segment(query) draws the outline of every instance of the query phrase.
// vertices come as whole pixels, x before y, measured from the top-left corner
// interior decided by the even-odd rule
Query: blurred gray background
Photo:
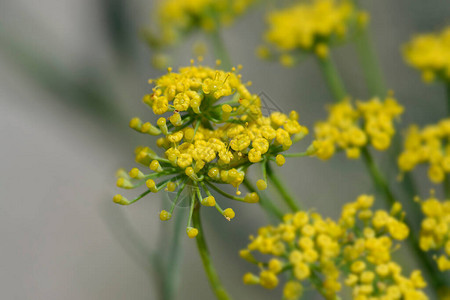
[[[140,30],[150,25],[153,1],[135,0],[0,0],[0,198],[0,292],[3,299],[159,299],[161,274],[153,268],[155,259],[164,265],[167,255],[161,255],[171,241],[173,222],[161,223],[157,213],[169,204],[161,195],[148,197],[129,207],[118,207],[110,199],[116,193],[114,173],[118,167],[133,168],[133,148],[140,144],[153,144],[128,128],[128,120],[135,116],[154,121],[151,111],[145,110],[140,98],[151,89],[146,80],[163,74],[151,67],[151,52],[139,36]],[[446,0],[366,0],[361,3],[371,14],[371,31],[388,85],[406,108],[401,127],[413,122],[420,124],[432,123],[445,116],[444,88],[439,85],[423,85],[419,74],[404,64],[399,49],[415,32],[438,30],[449,23],[450,2]],[[234,64],[243,63],[243,79],[253,81],[252,93],[265,92],[283,111],[298,110],[302,123],[311,127],[316,120],[325,118],[324,104],[333,101],[314,60],[310,59],[293,69],[285,69],[275,63],[262,62],[253,55],[264,28],[264,9],[256,8],[223,33]],[[296,159],[278,170],[304,208],[315,208],[326,216],[337,217],[342,203],[354,200],[358,194],[375,192],[361,161],[349,161],[341,154],[325,163],[314,158]],[[238,250],[246,246],[248,236],[267,221],[259,206],[223,202],[235,209],[237,217],[229,224],[214,211],[203,210],[207,237],[214,262],[225,285],[236,299],[279,299],[280,290],[266,291],[259,287],[244,286],[241,282],[242,274],[255,268],[238,258]],[[182,234],[183,252],[178,300],[213,299],[194,242]],[[333,52],[350,93],[359,99],[368,97],[353,45],[349,44]],[[174,51],[173,66],[188,64],[197,35],[192,36]],[[432,185],[421,179],[421,196],[426,196]],[[382,155],[377,157],[386,171],[392,164]],[[309,140],[294,146],[293,151],[304,151]],[[414,266],[405,255],[401,257],[408,271]],[[396,170],[391,168],[391,181],[395,185]],[[214,61],[207,56],[206,62]]]

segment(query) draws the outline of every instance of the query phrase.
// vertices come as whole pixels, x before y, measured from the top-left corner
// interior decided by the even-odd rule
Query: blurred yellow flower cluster
[[[240,198],[239,185],[243,182],[248,168],[255,163],[275,160],[279,166],[285,162],[282,153],[296,141],[300,140],[308,133],[308,129],[298,123],[298,113],[292,111],[289,116],[277,111],[266,117],[262,115],[260,108],[261,104],[259,97],[250,93],[241,81],[241,77],[233,67],[232,73],[201,66],[180,67],[179,72],[173,72],[170,68],[168,73],[155,80],[149,80],[154,85],[153,93],[144,97],[143,102],[152,108],[156,115],[169,114],[164,117],[160,117],[155,125],[137,118],[131,120],[130,127],[142,134],[161,135],[155,144],[164,151],[164,157],[159,156],[149,147],[137,147],[136,152],[136,161],[149,169],[150,173],[146,174],[138,168],[134,168],[128,173],[123,170],[118,171],[117,186],[126,189],[137,188],[145,183],[148,190],[135,199],[130,201],[121,195],[115,195],[114,202],[124,205],[131,204],[151,192],[155,193],[164,188],[177,194],[169,211],[163,210],[160,214],[161,221],[170,219],[182,192],[186,189],[192,198],[191,207],[199,204],[215,207],[228,221],[236,216],[232,208],[222,209],[209,190],[211,189],[230,199],[250,203],[259,202],[259,196],[252,192]],[[236,196],[228,194],[216,185],[226,183],[236,188]],[[188,225],[188,236],[193,237],[198,233]],[[268,185],[261,179],[257,187],[263,189]],[[158,183],[154,180],[163,177],[171,177]]]
[[[345,38],[348,34],[352,20],[357,19],[364,23],[367,21],[367,14],[357,12],[351,1],[327,0],[312,0],[297,3],[290,7],[276,11],[270,12],[267,19],[269,27],[265,35],[265,40],[283,54],[280,58],[281,63],[287,66],[293,65],[294,61],[290,55],[291,52],[301,50],[315,53],[320,57],[326,57],[328,54],[328,46],[332,43]],[[263,58],[270,56],[270,50],[263,46],[258,51],[260,56]]]
[[[450,200],[440,201],[433,196],[421,202],[421,207],[425,217],[421,224],[420,241],[420,246],[423,251],[442,251],[437,260],[439,270],[444,271],[450,270]]]
[[[400,245],[394,245],[395,240],[399,241],[407,238],[410,229],[402,222],[404,215],[400,203],[394,203],[390,213],[383,210],[372,211],[372,207],[374,200],[373,196],[361,195],[355,201],[344,206],[340,220],[336,222],[323,218],[317,213],[301,211],[294,214],[285,215],[283,222],[277,226],[269,226],[260,228],[256,237],[250,236],[251,241],[247,248],[240,252],[241,257],[257,265],[260,269],[259,276],[248,272],[243,279],[245,284],[257,284],[270,289],[278,286],[280,273],[287,273],[289,280],[284,287],[284,299],[294,300],[300,298],[306,279],[328,299],[333,299],[342,288],[341,280],[352,289],[353,299],[428,299],[421,290],[426,284],[419,271],[414,271],[409,278],[402,275],[400,266],[391,260],[391,254]],[[256,257],[255,252],[275,257],[266,262],[260,262]]]
[[[432,33],[419,35],[413,38],[409,43],[404,46],[403,51],[406,61],[415,68],[421,71],[423,80],[427,82],[432,82],[436,77],[450,82],[450,27],[446,27],[441,33]]]
[[[319,122],[315,125],[315,131],[316,139],[313,143],[313,146],[316,150],[315,154],[321,159],[328,159],[334,155],[336,148],[345,150],[348,158],[354,159],[359,158],[361,149],[367,145],[371,145],[376,149],[382,151],[387,149],[390,145],[392,137],[396,131],[392,120],[402,114],[403,109],[392,96],[388,96],[384,101],[374,98],[366,102],[357,101],[355,107],[349,100],[340,102],[329,106],[329,116],[327,121]]]
[[[420,130],[417,126],[413,125],[408,130],[404,145],[404,149],[398,158],[398,165],[401,171],[406,172],[413,170],[418,164],[425,163],[429,164],[428,172],[428,176],[433,183],[441,183],[444,179],[446,174],[450,172],[450,145],[448,145],[448,140],[450,137],[450,119],[444,119],[437,124],[429,125]]]
[[[172,44],[178,40],[180,36],[187,33],[192,30],[199,29],[210,32],[218,29],[218,24],[229,24],[238,16],[246,12],[249,6],[255,2],[255,0],[163,0],[158,8],[159,27],[161,34],[161,44]]]

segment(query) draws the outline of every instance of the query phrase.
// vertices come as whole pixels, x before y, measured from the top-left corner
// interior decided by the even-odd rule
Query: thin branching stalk
[[[214,293],[219,300],[229,300],[231,299],[223,287],[215,269],[212,262],[204,236],[204,229],[203,231],[200,215],[200,206],[198,202],[195,205],[192,218],[194,227],[198,229],[198,235],[196,236],[196,240],[199,253],[201,257],[205,271],[209,281]]]
[[[330,55],[323,58],[317,57],[317,61],[324,76],[328,86],[335,100],[339,102],[347,97],[347,93],[344,85],[337,69]]]
[[[271,217],[281,221],[283,218],[283,212],[278,209],[267,196],[263,193],[258,193],[259,197],[260,197],[259,202],[260,205],[267,214]],[[245,178],[243,182],[244,186],[251,192],[256,192],[256,189],[250,181],[246,178]]]
[[[378,60],[374,52],[371,40],[369,34],[367,26],[363,29],[361,29],[355,41],[357,52],[359,59],[360,63],[362,67],[365,79],[368,90],[371,96],[376,96],[381,98],[386,96],[386,90],[381,70],[379,66]]]
[[[214,54],[216,59],[220,59],[222,68],[226,71],[230,71],[232,67],[232,64],[227,51],[220,31],[220,27],[218,27],[217,30],[213,31],[209,36],[212,46]]]
[[[163,294],[164,300],[174,300],[176,299],[180,278],[180,263],[182,255],[182,251],[181,234],[184,228],[183,219],[180,215],[175,220],[175,221],[171,246],[169,250],[169,258],[165,275],[163,286]]]
[[[298,205],[295,200],[289,192],[287,187],[284,184],[282,180],[278,177],[269,164],[267,164],[266,171],[267,169],[267,174],[270,180],[274,185],[279,193],[282,197],[285,202],[293,212],[299,211],[301,209]]]
[[[446,83],[446,88],[447,104],[447,116],[450,117],[450,83]]]

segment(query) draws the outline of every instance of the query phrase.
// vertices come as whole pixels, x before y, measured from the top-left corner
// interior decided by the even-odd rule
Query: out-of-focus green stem
[[[376,56],[374,52],[372,44],[367,27],[361,30],[356,42],[356,46],[358,54],[363,70],[368,88],[371,96],[386,97],[386,88],[384,82],[382,73]],[[417,261],[420,261],[422,267],[426,272],[432,282],[431,283],[434,288],[434,291],[438,291],[441,287],[445,286],[445,280],[436,269],[434,261],[420,249],[419,242],[417,234],[412,226],[411,217],[407,215],[404,221],[407,224],[411,231],[408,238],[409,244],[413,251]],[[384,194],[389,204],[395,202],[395,198],[390,190],[386,181],[375,164],[367,148],[363,148],[363,154],[364,160],[375,183]],[[410,173],[406,173],[402,183],[403,189],[407,192],[407,196],[411,201],[417,194],[416,185]],[[413,204],[413,219],[422,215],[418,206]],[[444,184],[446,195],[450,196],[450,183],[446,178]],[[448,113],[450,116],[450,89],[448,86]],[[399,151],[393,152],[395,158]],[[399,143],[397,139],[393,143]],[[395,148],[400,149],[400,146]]]
[[[355,41],[357,51],[359,59],[363,69],[364,74],[367,87],[371,96],[386,97],[386,90],[381,70],[379,66],[378,60],[374,52],[371,40],[369,34],[367,26],[360,30],[358,35]]]
[[[271,217],[273,217],[279,220],[283,220],[283,213],[274,205],[273,204],[270,199],[267,198],[265,194],[261,193],[258,193],[258,194],[260,198],[259,204],[267,214]],[[244,186],[251,192],[256,192],[256,189],[250,181],[246,178],[245,178],[243,182]]]
[[[366,81],[370,94],[374,96],[382,97],[386,96],[386,90],[381,70],[380,70],[378,61],[374,52],[367,28],[362,29],[359,36],[356,41],[356,46],[362,67],[365,75]],[[419,261],[423,269],[427,274],[435,291],[437,291],[443,286],[445,286],[445,280],[436,269],[434,261],[420,249],[418,238],[411,221],[411,216],[406,216],[405,222],[411,230],[408,239],[411,250],[412,249],[417,261]],[[387,201],[391,204],[396,201],[386,181],[375,164],[367,148],[363,148],[363,154],[364,160],[375,183],[383,193]],[[411,174],[405,174],[402,186],[411,200],[416,194],[416,186]],[[446,178],[444,183],[445,193],[450,198],[450,183]],[[421,215],[417,205],[412,206],[414,218]],[[448,87],[448,112],[450,116],[450,92]],[[393,155],[397,154],[397,150]]]
[[[446,83],[446,87],[447,99],[447,115],[450,116],[450,83]]]
[[[196,236],[196,240],[199,253],[201,257],[205,271],[210,283],[212,289],[218,300],[229,300],[231,299],[225,290],[222,285],[215,269],[212,263],[210,255],[204,237],[204,229],[203,231],[200,215],[200,206],[198,202],[197,202],[194,209],[193,216],[193,223],[194,227],[198,229],[198,235]]]
[[[365,81],[371,96],[385,97],[387,93],[383,74],[376,53],[375,53],[368,26],[367,25],[359,29],[359,33],[355,41],[357,53],[365,76]],[[405,174],[401,185],[408,195],[409,199],[413,199],[417,194],[416,185],[411,174]],[[394,150],[391,154],[392,161],[395,163],[395,159],[401,149],[398,135],[393,138]],[[356,6],[360,6],[359,1],[353,1]],[[416,216],[420,215],[416,208],[414,212]],[[448,108],[450,112],[450,103]]]
[[[359,33],[355,41],[356,48],[360,63],[362,67],[368,89],[371,96],[385,97],[387,93],[383,74],[376,53],[375,53],[368,26],[367,25],[359,29]],[[417,195],[416,185],[411,174],[408,173],[404,175],[402,186],[410,200],[412,198]],[[391,152],[391,157],[393,164],[397,163],[395,159],[398,155],[399,151],[401,151],[400,142],[398,136],[395,136],[393,140],[393,145],[394,151]],[[416,216],[420,215],[416,208],[414,212]],[[359,7],[359,1],[354,1],[355,5]],[[450,111],[450,104],[449,109]]]
[[[226,71],[230,71],[232,67],[232,64],[225,46],[222,36],[220,32],[220,27],[218,27],[217,30],[213,31],[209,36],[213,49],[214,54],[216,59],[220,59],[222,68]]]
[[[445,285],[445,280],[440,277],[439,272],[436,271],[432,261],[430,261],[429,257],[423,253],[419,246],[418,240],[413,231],[409,236],[409,243],[416,257],[416,260],[420,262],[424,270],[430,279],[433,286],[436,291],[441,287]],[[395,197],[390,189],[386,180],[379,170],[367,148],[362,148],[363,159],[376,186],[383,194],[387,202],[391,205],[395,202]],[[331,78],[339,75],[329,60],[328,64],[332,66],[322,67],[322,70],[326,78]],[[339,79],[327,80],[331,90],[340,90],[345,91],[345,87],[336,87],[337,83],[342,84],[342,81]],[[336,102],[340,101],[344,98],[338,92],[334,92]],[[404,219],[409,228],[413,228],[408,218]]]
[[[344,99],[347,95],[347,93],[338,71],[332,59],[330,54],[323,58],[317,57],[317,60],[320,67],[324,76],[328,86],[336,102],[338,102]]]
[[[439,287],[445,286],[445,280],[443,280],[439,273],[434,266],[435,262],[431,261],[428,256],[421,250],[419,246],[419,242],[415,234],[411,232],[408,237],[408,240],[411,247],[416,258],[416,260],[420,262],[423,269],[427,274],[431,280],[431,283],[437,292]],[[362,148],[362,153],[363,159],[376,186],[378,190],[382,192],[386,200],[391,206],[396,202],[395,197],[392,192],[386,180],[382,174],[379,170],[370,153],[366,147]],[[414,228],[410,220],[407,215],[404,220],[404,221],[411,230]]]
[[[300,208],[294,199],[289,192],[287,188],[284,184],[274,172],[269,164],[267,164],[267,174],[270,180],[275,186],[280,195],[281,195],[283,199],[292,211],[295,212],[300,210]]]
[[[447,174],[446,173],[443,184],[444,188],[444,194],[446,198],[446,199],[450,199],[450,176]]]
[[[385,198],[390,205],[393,205],[396,201],[394,196],[386,180],[378,168],[378,167],[374,161],[372,156],[369,151],[366,147],[361,149],[362,156],[366,166],[374,182],[376,187],[382,192]]]

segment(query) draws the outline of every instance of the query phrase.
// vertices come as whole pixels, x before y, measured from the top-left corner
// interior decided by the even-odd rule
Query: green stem
[[[365,28],[360,29],[359,34],[355,42],[358,55],[364,73],[367,86],[371,96],[386,97],[386,89],[382,72],[379,66],[379,62],[375,53],[368,29],[367,25]],[[406,173],[402,182],[402,187],[406,192],[409,199],[413,199],[413,197],[417,195],[416,185],[410,173]],[[398,136],[395,136],[393,140],[393,150],[391,153],[392,162],[395,166],[396,162],[395,159],[401,150],[400,142]],[[415,216],[420,216],[420,211],[419,213],[416,208],[414,212]],[[354,1],[355,5],[359,6],[358,1]],[[450,104],[449,109],[450,111]]]
[[[182,254],[181,233],[183,230],[183,218],[180,216],[175,219],[173,236],[171,245],[168,256],[169,260],[167,266],[163,287],[163,300],[172,300],[176,299],[177,290],[179,285],[180,275],[180,263]]]
[[[445,281],[435,267],[435,261],[430,260],[429,256],[424,253],[420,248],[418,239],[417,239],[416,235],[411,232],[408,237],[409,244],[412,249],[417,261],[420,261],[423,268],[431,280],[431,282],[435,289],[436,292],[440,286],[441,287],[445,285]],[[379,170],[370,153],[367,148],[363,147],[362,150],[363,159],[376,186],[383,194],[388,203],[392,206],[396,201],[394,196],[392,192],[389,187],[388,183]],[[404,221],[411,231],[413,231],[413,225],[408,216],[406,216]]]
[[[369,91],[372,96],[382,97],[386,96],[386,90],[382,74],[375,54],[373,50],[372,43],[367,28],[361,31],[356,43],[357,52],[361,63]],[[436,269],[434,261],[420,249],[419,243],[416,232],[412,226],[411,220],[411,216],[406,216],[405,221],[411,231],[408,237],[409,244],[412,249],[417,260],[421,262],[421,266],[426,272],[431,282],[436,292],[440,287],[445,286],[445,280]],[[364,147],[363,152],[364,160],[370,172],[372,177],[378,188],[382,190],[388,202],[392,204],[395,200],[385,180],[379,171],[372,158],[368,150]],[[410,200],[416,195],[416,186],[414,181],[409,173],[405,175],[402,185]],[[413,211],[413,220],[421,216],[421,214],[416,204]],[[448,103],[447,105],[448,113],[450,116],[450,85],[447,85],[448,97]],[[446,177],[445,184],[446,195],[450,195],[450,183]],[[399,143],[396,139],[394,142]],[[398,154],[398,151],[393,152]],[[400,149],[400,147],[395,148]]]
[[[359,34],[355,41],[357,51],[360,62],[362,66],[365,78],[366,83],[371,96],[386,97],[386,90],[381,70],[379,66],[378,60],[374,52],[371,40],[369,34],[367,26],[366,28],[360,30]]]
[[[221,65],[223,69],[227,71],[231,70],[232,66],[232,64],[227,51],[222,37],[220,31],[220,27],[218,27],[218,29],[213,32],[209,35],[210,39],[213,49],[214,54],[216,58],[221,60]]]
[[[200,206],[198,202],[195,206],[193,214],[193,223],[194,227],[198,229],[198,234],[196,238],[197,245],[199,253],[201,257],[204,267],[206,273],[214,293],[219,300],[227,300],[231,299],[223,287],[217,274],[212,263],[208,249],[204,237],[204,231],[202,227],[200,215]]]
[[[271,164],[267,164],[267,174],[269,178],[275,186],[278,192],[279,192],[283,199],[292,211],[295,212],[300,210],[300,208],[297,204],[293,197],[289,193],[287,188],[279,178],[273,171],[270,165]]]
[[[355,42],[358,55],[364,73],[367,86],[371,96],[386,97],[386,89],[382,71],[379,66],[379,62],[377,58],[367,25],[365,28],[360,29],[359,34]],[[407,193],[408,198],[411,199],[417,195],[416,185],[411,175],[408,173],[403,176],[402,187]],[[393,160],[393,164],[396,164],[395,158],[396,158],[401,150],[400,142],[398,136],[395,136],[393,140],[393,145],[394,151],[390,153]],[[417,210],[413,213],[417,216],[421,214]],[[359,7],[359,1],[354,1],[355,5]],[[450,112],[450,103],[448,108]],[[449,93],[449,100],[450,98],[450,91]]]
[[[283,218],[283,213],[272,203],[270,199],[268,199],[264,193],[258,193],[258,194],[260,198],[259,204],[268,215],[281,221]],[[246,177],[243,182],[244,186],[251,192],[256,192],[256,189],[252,184]]]
[[[443,187],[444,185],[444,194],[446,199],[450,199],[450,177],[447,173],[445,176]]]
[[[365,164],[368,169],[377,189],[379,189],[383,194],[385,198],[391,206],[396,202],[395,198],[391,190],[388,185],[386,180],[378,168],[378,167],[374,161],[372,156],[367,148],[368,147],[362,147],[361,151]]]
[[[208,185],[217,192],[223,196],[228,198],[232,200],[243,202],[247,202],[241,197],[237,197],[223,191],[219,188],[217,187],[213,184],[207,181],[205,181],[207,185]]]
[[[447,115],[450,116],[450,83],[446,83],[446,87],[447,99]]]
[[[370,37],[367,32],[362,32],[357,43],[357,48],[364,71],[368,87],[372,95],[385,96],[385,89],[381,72],[378,66],[375,54],[371,45]],[[417,261],[420,261],[423,268],[431,280],[435,291],[437,291],[440,287],[445,286],[445,281],[435,267],[435,262],[430,260],[429,256],[424,254],[419,245],[418,239],[412,227],[408,217],[406,217],[405,222],[412,231],[408,238],[411,249],[412,248]],[[367,148],[363,148],[362,151],[364,161],[374,182],[378,189],[382,191],[385,197],[386,201],[392,205],[396,201],[385,179],[379,170],[374,161]],[[339,76],[337,71],[333,70],[333,66],[326,68],[326,66],[321,66],[331,90],[339,90],[336,86],[336,82],[343,82],[339,80],[332,81],[332,76]],[[407,178],[407,185],[414,186],[412,178]],[[450,86],[448,89],[449,111],[450,113]],[[343,96],[334,96],[337,101],[341,100]],[[407,191],[414,193],[413,189]],[[342,86],[340,89],[345,90]],[[335,91],[333,94],[338,95]]]
[[[338,102],[344,99],[347,95],[347,93],[343,83],[335,65],[330,55],[326,56],[328,57],[322,58],[317,57],[317,60],[331,92],[335,100]]]

